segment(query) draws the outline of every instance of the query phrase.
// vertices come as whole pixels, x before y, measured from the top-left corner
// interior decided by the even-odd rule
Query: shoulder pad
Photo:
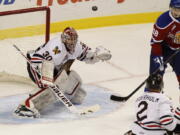
[[[165,12],[159,16],[159,18],[157,20],[156,25],[161,28],[164,28],[170,24],[170,23],[174,20],[170,17],[169,12],[168,10],[167,12]]]

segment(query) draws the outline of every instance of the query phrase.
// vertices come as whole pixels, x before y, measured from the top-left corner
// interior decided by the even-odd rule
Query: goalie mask
[[[179,18],[180,16],[180,0],[171,0],[170,3],[170,9],[171,13],[174,18]]]
[[[73,53],[75,50],[76,44],[78,39],[78,35],[74,28],[70,27],[66,27],[68,28],[65,28],[61,35],[62,42],[64,43],[66,48],[69,53]]]
[[[155,75],[151,75],[146,81],[146,91],[152,92],[151,91],[161,92],[164,86],[163,79],[161,75],[159,74],[153,74]]]

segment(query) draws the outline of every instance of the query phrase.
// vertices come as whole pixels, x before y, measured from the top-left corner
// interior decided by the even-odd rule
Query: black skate
[[[37,111],[33,110],[33,111],[28,108],[24,105],[19,105],[17,109],[14,111],[14,115],[18,116],[19,117],[34,118],[39,118],[40,116],[39,112],[36,110]]]

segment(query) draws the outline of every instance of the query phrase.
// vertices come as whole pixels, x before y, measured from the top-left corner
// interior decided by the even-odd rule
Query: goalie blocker
[[[15,115],[25,117],[33,117],[35,118],[40,117],[40,112],[44,109],[49,105],[54,103],[59,100],[57,98],[50,88],[42,88],[33,94],[21,104],[19,106],[15,111]],[[86,93],[81,86],[82,82],[81,78],[80,77],[76,72],[72,70],[68,76],[66,72],[66,71],[63,70],[59,76],[57,78],[54,83],[58,86],[70,101],[74,104],[81,104],[83,101],[86,95]]]

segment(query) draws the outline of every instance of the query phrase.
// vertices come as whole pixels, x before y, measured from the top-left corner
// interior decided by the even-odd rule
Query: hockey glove
[[[91,51],[90,51],[86,54],[86,58],[83,60],[88,64],[93,64],[100,61],[99,60],[98,58],[97,58],[95,53]]]
[[[112,56],[110,52],[110,51],[105,48],[101,46],[100,46],[96,48],[94,52],[93,51],[89,51],[86,55],[86,57],[84,61],[89,64],[93,64],[100,61],[105,61],[110,60]]]
[[[160,72],[161,71],[164,71],[165,68],[164,67],[163,57],[161,56],[154,56],[152,57],[154,62],[157,67],[159,67]]]
[[[110,60],[112,56],[110,52],[111,51],[101,46],[98,46],[95,51],[95,57],[96,57],[100,60],[105,61]]]

